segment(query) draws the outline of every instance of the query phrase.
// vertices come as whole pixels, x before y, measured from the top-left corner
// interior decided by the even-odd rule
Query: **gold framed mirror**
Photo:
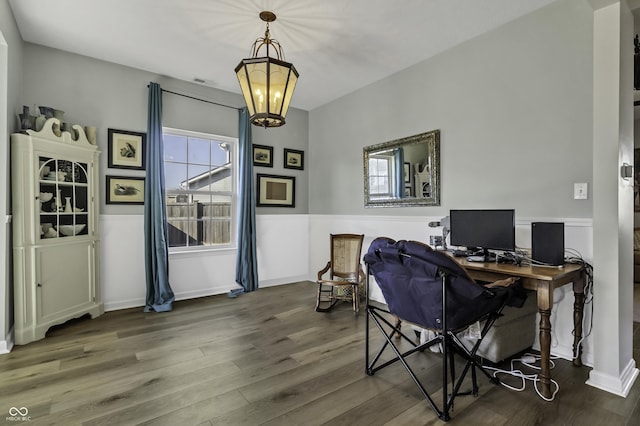
[[[431,131],[363,148],[364,178],[364,199],[365,207],[429,206],[440,206],[440,130]]]

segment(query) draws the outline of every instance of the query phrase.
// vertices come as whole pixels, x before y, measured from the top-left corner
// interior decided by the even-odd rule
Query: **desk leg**
[[[583,313],[585,296],[584,293],[584,273],[581,278],[573,283],[573,287],[575,299],[574,304],[574,332],[573,355],[573,366],[582,366],[581,358],[582,350],[581,344],[582,334]]]
[[[550,358],[551,336],[550,309],[539,309],[540,317],[539,334],[541,358],[541,366],[540,379],[541,383],[540,392],[546,398],[551,398],[551,384]]]

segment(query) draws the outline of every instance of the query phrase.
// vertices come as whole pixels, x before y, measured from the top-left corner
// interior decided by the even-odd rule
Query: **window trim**
[[[239,138],[214,134],[173,128],[162,126],[163,137],[165,133],[175,135],[212,140],[230,143],[232,147],[230,151],[230,160],[232,171],[231,210],[231,219],[230,240],[229,244],[224,244],[212,246],[208,245],[194,246],[168,247],[169,254],[181,254],[211,252],[229,251],[237,248],[237,224],[238,218],[237,216],[239,167],[238,166],[238,148]],[[165,190],[165,198],[168,191]],[[163,167],[165,162],[163,157]]]
[[[371,192],[370,188],[371,196],[374,198],[383,198],[390,197],[391,195],[393,169],[394,168],[392,156],[381,154],[383,155],[372,155],[369,160],[386,161],[387,165],[387,175],[382,175],[378,174],[372,175],[370,171],[369,178],[374,177],[386,177],[388,190],[387,192]]]

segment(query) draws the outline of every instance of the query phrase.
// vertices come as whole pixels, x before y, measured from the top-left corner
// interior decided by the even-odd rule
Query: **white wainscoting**
[[[438,221],[441,217],[371,216],[343,215],[257,215],[257,251],[260,288],[305,280],[313,280],[329,259],[329,233],[363,233],[365,237],[363,252],[367,250],[372,240],[379,236],[428,242],[430,235],[441,235],[441,228],[429,228],[427,222]],[[143,217],[139,215],[103,215],[101,219],[101,288],[106,310],[143,306],[145,302],[145,283],[143,229]],[[170,283],[178,300],[224,293],[238,287],[235,283],[235,250],[170,254]],[[592,260],[592,223],[590,219],[554,218],[518,218],[516,224],[516,242],[519,247],[530,247],[531,221],[560,221],[565,223],[565,246],[579,251],[587,262]],[[573,340],[573,294],[570,285],[554,291],[554,308],[552,312],[552,354],[567,359],[571,359]],[[588,336],[583,343],[583,363],[593,365],[592,340]],[[585,306],[585,333],[589,331],[591,307]],[[373,299],[382,300],[379,290],[374,287],[372,294]]]
[[[114,310],[138,306],[144,306],[145,302],[144,224],[144,217],[140,215],[101,215],[100,220],[101,247],[100,258],[100,280],[102,296],[105,306],[105,310]]]
[[[145,305],[144,220],[143,215],[102,215],[101,220],[101,289],[106,311],[141,306]],[[256,219],[258,268],[260,287],[287,283],[308,279],[308,244],[308,215],[258,215]],[[235,282],[236,250],[215,250],[214,251],[179,253],[170,254],[169,279],[177,300],[186,299],[224,293],[239,286]]]
[[[256,219],[257,223],[257,254],[260,286],[264,287],[281,284],[285,284],[310,279],[309,262],[309,248],[310,244],[309,231],[309,215],[258,215]]]
[[[439,221],[442,217],[366,216],[311,215],[310,220],[310,234],[309,261],[312,271],[318,271],[325,265],[329,257],[329,233],[356,233],[365,235],[363,256],[373,239],[383,236],[398,240],[402,239],[419,241],[429,243],[429,235],[442,235],[442,228],[432,228],[427,225],[431,221]],[[558,218],[516,218],[516,246],[528,249],[531,245],[531,222],[540,221],[565,222],[565,247],[577,250],[585,260],[591,263],[593,254],[592,237],[592,219]],[[571,360],[573,343],[573,305],[574,299],[571,286],[565,286],[554,291],[554,306],[551,317],[552,329],[552,355]],[[588,336],[583,343],[583,363],[593,366],[592,339]],[[590,330],[591,305],[585,307],[584,329],[585,334]],[[380,290],[375,285],[371,291],[371,297],[377,300],[383,300]],[[533,348],[540,348],[537,337]]]

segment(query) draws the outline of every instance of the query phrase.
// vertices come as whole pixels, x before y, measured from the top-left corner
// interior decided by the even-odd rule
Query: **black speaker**
[[[532,259],[543,264],[556,266],[564,264],[564,223],[560,222],[532,222]]]

